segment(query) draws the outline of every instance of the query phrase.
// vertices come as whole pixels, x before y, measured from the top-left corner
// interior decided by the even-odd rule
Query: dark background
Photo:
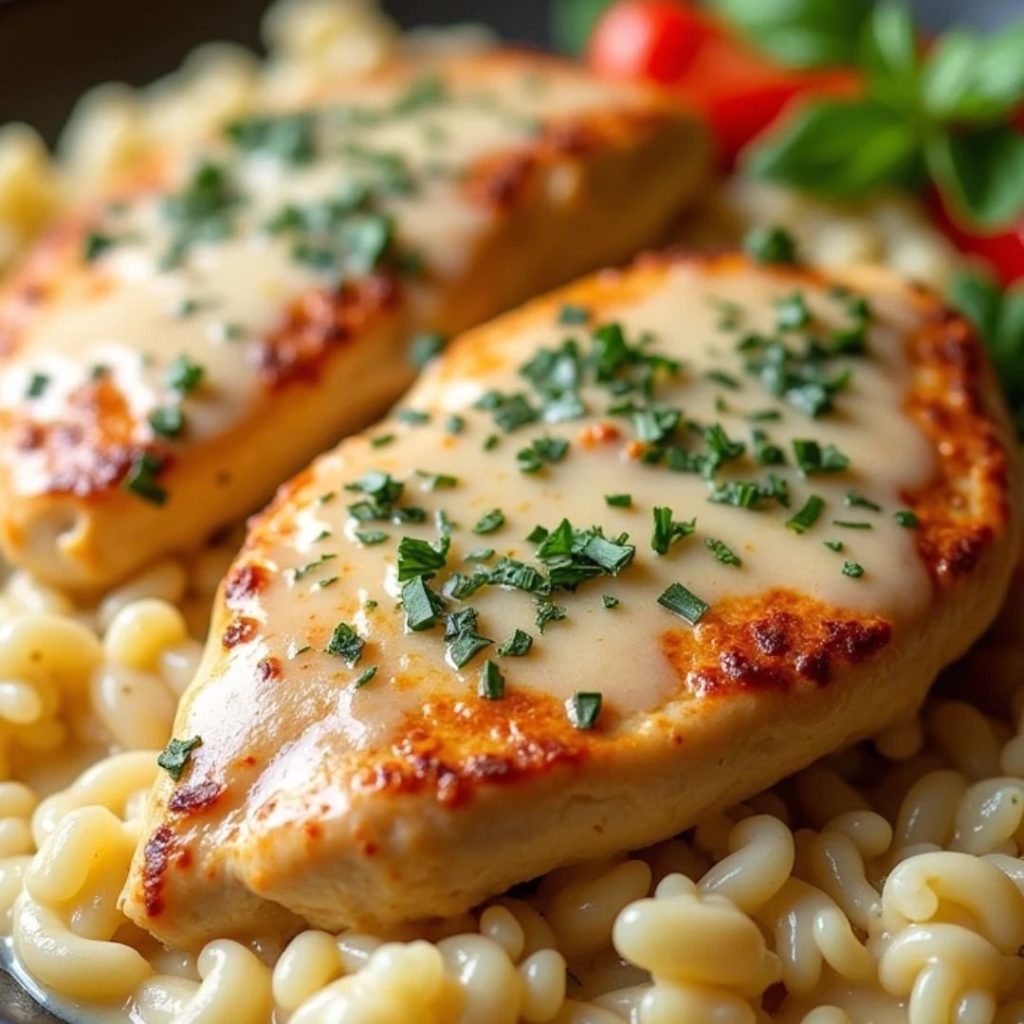
[[[141,85],[174,69],[193,46],[206,41],[228,39],[259,50],[259,21],[270,0],[0,0],[0,124],[16,119],[32,123],[52,140],[80,92],[92,85],[112,80]],[[509,39],[546,42],[551,9],[558,0],[384,0],[384,6],[405,24],[474,20],[488,23]],[[1024,0],[913,0],[923,24],[934,29],[959,21],[988,26],[1024,17]]]
[[[175,69],[193,46],[211,40],[232,40],[259,51],[259,20],[271,0],[0,0],[0,124],[14,120],[28,121],[53,139],[81,92],[94,84],[114,80],[140,85]],[[435,24],[469,20],[485,22],[511,40],[547,43],[552,0],[385,0],[384,6],[404,24]],[[923,25],[934,30],[957,22],[987,27],[1024,18],[1024,0],[912,0]],[[0,969],[0,1024],[45,1024],[54,1019],[38,1009]]]

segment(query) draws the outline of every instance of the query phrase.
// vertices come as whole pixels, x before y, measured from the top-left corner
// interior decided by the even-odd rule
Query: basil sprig
[[[882,187],[919,189],[929,178],[936,184],[948,206],[970,223],[985,229],[1003,225],[1024,213],[1024,136],[1006,121],[1024,97],[1024,24],[990,37],[958,29],[940,38],[926,55],[922,55],[909,10],[901,3],[885,2],[874,6],[862,25],[858,58],[866,82],[863,95],[856,98],[825,98],[809,102],[748,153],[747,167],[755,176],[783,183],[828,198],[857,198]],[[740,6],[747,0],[719,0],[725,7]],[[818,6],[803,0],[792,9]],[[772,1],[764,5],[767,10],[786,5]]]

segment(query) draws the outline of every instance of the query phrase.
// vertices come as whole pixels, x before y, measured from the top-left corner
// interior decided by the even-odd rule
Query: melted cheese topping
[[[330,205],[362,185],[371,192],[372,215],[360,220],[371,236],[388,217],[393,223],[393,252],[425,268],[409,288],[417,323],[428,323],[437,311],[438,283],[458,276],[494,213],[465,195],[462,179],[480,158],[531,143],[545,124],[630,102],[630,93],[544,63],[512,56],[469,67],[395,76],[358,85],[344,101],[270,119],[279,132],[276,142],[213,145],[200,158],[172,171],[169,189],[108,206],[93,228],[103,247],[91,263],[72,275],[35,315],[21,350],[8,361],[0,386],[0,407],[42,424],[60,421],[72,393],[103,367],[129,404],[139,443],[153,438],[145,419],[155,408],[182,402],[167,382],[167,366],[182,355],[203,369],[203,387],[183,401],[188,439],[199,442],[237,424],[263,385],[255,366],[254,346],[278,324],[290,301],[309,290],[370,269],[374,255],[359,266],[365,240],[337,241],[338,223],[330,223]],[[217,168],[229,199],[183,228],[181,218],[168,215],[168,198],[203,203],[196,170],[205,163]],[[286,158],[289,126],[313,148],[312,157]],[[17,467],[20,488],[31,493],[46,485],[30,464]],[[305,216],[304,226],[267,227],[290,212]],[[176,261],[171,254],[183,230],[192,232],[186,252]],[[326,253],[296,258],[303,245]]]
[[[387,744],[403,714],[431,700],[472,698],[486,658],[499,662],[508,691],[526,687],[569,701],[577,691],[600,691],[610,721],[663,706],[682,686],[657,640],[665,630],[690,627],[657,603],[660,594],[677,581],[712,606],[727,598],[789,588],[832,606],[884,617],[897,630],[923,613],[933,588],[915,545],[914,531],[894,519],[908,493],[926,484],[936,472],[933,447],[903,410],[910,375],[904,343],[920,316],[896,296],[872,296],[866,355],[829,359],[828,374],[851,371],[830,412],[814,420],[766,391],[744,368],[738,338],[778,335],[779,304],[795,294],[784,278],[749,270],[717,276],[687,265],[672,265],[658,288],[595,312],[588,326],[566,326],[550,313],[525,316],[512,330],[490,329],[486,343],[471,335],[410,395],[407,406],[430,417],[425,423],[391,421],[320,460],[309,478],[256,528],[241,563],[263,565],[270,579],[258,594],[229,603],[252,629],[213,673],[224,678],[193,690],[178,730],[201,725],[204,750],[217,750],[220,764],[247,753],[272,762],[258,786],[267,795],[301,785],[318,752],[375,749]],[[668,445],[705,452],[699,429],[718,424],[747,450],[715,471],[713,480],[641,459],[630,417],[608,413],[619,399],[589,377],[578,393],[586,412],[571,422],[531,423],[507,433],[493,425],[491,412],[476,407],[488,392],[521,393],[541,407],[521,367],[541,350],[573,337],[586,360],[592,327],[615,321],[644,352],[680,361],[677,375],[661,373],[650,403],[657,409],[682,409],[683,422]],[[471,574],[470,551],[493,547],[489,568],[505,555],[545,571],[528,536],[537,524],[553,531],[564,518],[581,531],[598,525],[610,540],[627,533],[636,555],[618,576],[602,576],[550,595],[566,616],[538,630],[534,595],[492,584],[446,604],[445,613],[471,606],[479,613],[475,632],[495,642],[459,669],[442,641],[443,613],[433,629],[413,633],[404,624],[396,562],[398,541],[406,535],[438,543],[437,516],[452,522],[447,564],[429,584],[440,592],[453,570]],[[365,496],[343,490],[374,469],[405,483],[398,507],[422,507],[425,523],[359,522],[347,509]],[[795,349],[850,325],[849,300],[817,286],[799,287],[812,322],[780,335]],[[766,498],[754,509],[710,502],[711,489],[730,480],[764,481],[770,471],[787,483],[789,507]],[[850,462],[844,471],[800,477],[791,443],[801,438],[836,447]],[[695,531],[659,555],[652,548],[653,509],[668,506],[675,521],[695,519]],[[516,455],[540,438],[563,438],[571,444],[565,458],[523,474]],[[350,623],[366,644],[354,667],[324,650],[338,622]],[[751,434],[758,427],[785,452],[786,465],[760,466],[752,457]],[[786,523],[813,493],[825,501],[818,522],[801,534]],[[535,638],[527,657],[498,657],[495,649],[518,627]],[[233,702],[260,709],[243,732],[216,711]],[[477,535],[472,528],[497,507],[505,520],[493,533]],[[720,562],[706,543],[720,540],[742,561],[740,567]],[[275,658],[285,679],[255,684]],[[361,543],[358,534],[371,529],[388,534],[380,543]],[[629,493],[631,508],[608,506],[605,496]],[[854,491],[880,508],[848,506]],[[274,758],[273,753],[297,740],[296,756]],[[454,477],[442,487],[416,472]],[[858,563],[864,575],[845,575],[843,562]],[[377,672],[360,688],[355,680],[372,665]],[[739,321],[736,329],[722,329],[723,312]],[[450,416],[464,417],[463,430],[452,434]],[[751,422],[767,409],[778,419]],[[625,397],[643,405],[644,395],[634,391]],[[603,594],[620,602],[607,609]]]

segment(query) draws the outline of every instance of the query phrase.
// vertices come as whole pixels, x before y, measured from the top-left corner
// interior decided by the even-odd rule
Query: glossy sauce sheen
[[[168,365],[182,355],[204,368],[203,385],[182,402],[191,444],[219,435],[242,418],[267,382],[261,377],[259,348],[293,298],[335,279],[293,259],[291,237],[270,234],[264,226],[288,204],[312,204],[338,194],[354,183],[378,183],[382,159],[393,161],[415,186],[381,198],[380,209],[395,218],[396,246],[420,259],[429,272],[423,283],[410,282],[413,317],[427,324],[436,313],[437,291],[427,284],[457,276],[494,211],[467,191],[467,175],[480,158],[534,143],[546,124],[619,105],[627,94],[583,75],[561,73],[549,76],[513,56],[498,65],[483,84],[473,74],[412,77],[355,85],[343,102],[320,107],[316,139],[322,155],[306,163],[291,163],[261,150],[233,154],[227,144],[209,147],[205,158],[229,167],[232,184],[246,199],[232,214],[233,229],[227,238],[195,243],[180,268],[161,268],[174,231],[162,213],[166,193],[182,186],[195,165],[169,169],[170,187],[109,207],[92,221],[93,229],[117,241],[88,264],[68,273],[45,308],[35,310],[26,332],[14,333],[16,353],[8,356],[0,388],[0,411],[42,425],[61,422],[76,391],[89,387],[94,367],[101,366],[127,405],[129,439],[144,444],[153,438],[145,417],[157,407],[177,400],[165,383]],[[17,491],[42,493],[54,484],[48,469],[23,455],[12,462]],[[36,398],[29,395],[34,375],[46,376],[46,387]],[[181,315],[182,303],[193,303],[196,311]],[[435,77],[442,98],[430,99]],[[409,109],[395,111],[405,96]]]
[[[659,386],[656,399],[705,424],[719,422],[733,439],[750,442],[748,413],[773,407],[782,421],[759,424],[787,453],[789,467],[775,467],[790,483],[791,507],[753,511],[708,503],[708,484],[699,476],[643,464],[630,452],[633,431],[628,418],[602,415],[610,396],[590,386],[582,394],[591,415],[569,423],[531,425],[507,434],[492,425],[490,413],[470,408],[487,390],[528,391],[518,368],[539,348],[576,336],[585,349],[588,330],[545,319],[478,354],[463,348],[409,398],[409,407],[429,413],[429,423],[408,426],[395,419],[319,461],[315,481],[350,485],[371,469],[386,471],[407,484],[403,503],[425,508],[427,524],[356,523],[345,509],[361,495],[300,486],[293,492],[294,512],[278,531],[272,514],[250,544],[268,580],[251,598],[239,597],[235,621],[251,620],[253,642],[222,638],[233,649],[224,667],[239,689],[228,697],[221,686],[197,692],[188,721],[202,722],[204,746],[270,757],[260,789],[288,789],[306,758],[292,755],[276,767],[269,749],[253,751],[252,733],[216,716],[208,702],[267,700],[267,745],[280,746],[282,723],[311,754],[321,742],[366,750],[388,744],[403,716],[429,698],[474,699],[480,668],[492,646],[458,671],[447,660],[439,628],[421,634],[405,630],[396,575],[396,544],[405,535],[436,541],[435,515],[442,511],[455,523],[447,567],[471,572],[464,555],[477,548],[532,563],[536,545],[524,539],[537,524],[553,530],[564,517],[577,527],[601,526],[608,538],[627,532],[637,556],[619,577],[586,581],[575,594],[555,593],[568,616],[538,633],[533,600],[522,591],[486,586],[466,600],[479,611],[478,632],[500,644],[518,627],[534,635],[533,648],[525,658],[500,658],[508,688],[539,691],[563,701],[579,690],[602,690],[607,721],[660,707],[679,693],[680,681],[656,638],[681,622],[656,602],[669,583],[680,581],[714,608],[723,600],[785,587],[832,606],[878,615],[897,627],[919,615],[932,596],[931,580],[915,549],[915,533],[896,524],[892,515],[936,470],[931,444],[902,410],[909,372],[901,339],[915,324],[897,302],[877,301],[868,357],[838,361],[856,372],[835,413],[814,421],[765,395],[757,383],[744,376],[731,336],[718,329],[721,302],[738,302],[748,311],[745,328],[772,330],[774,301],[793,292],[762,274],[724,274],[710,289],[688,266],[672,268],[663,288],[600,315],[623,325],[629,339],[650,332],[651,351],[683,360],[678,380]],[[793,470],[790,440],[798,436],[835,444],[850,460],[850,471],[801,481]],[[659,557],[651,548],[652,509],[670,505],[677,521],[696,517],[696,532]],[[572,444],[565,458],[530,476],[519,471],[515,453],[540,436],[565,438]],[[336,622],[349,621],[367,642],[360,661],[351,671],[323,649]],[[800,536],[784,525],[812,491],[827,500],[826,511],[813,529]],[[816,320],[825,327],[843,324],[842,304],[819,289],[804,292]],[[742,559],[742,567],[722,565],[704,544],[707,537],[720,539]],[[494,507],[503,510],[506,523],[494,533],[476,536],[471,528]],[[865,492],[883,512],[847,508],[843,501],[850,488]],[[456,485],[431,491],[414,470],[455,476]],[[725,370],[742,383],[737,391],[713,385],[705,375],[710,369]],[[358,543],[356,530],[386,530],[389,540],[370,546]],[[747,453],[726,475],[762,477]],[[841,574],[844,558],[858,561],[867,571],[857,580]],[[446,417],[456,412],[467,418],[462,434],[445,430]],[[608,507],[604,495],[630,493],[632,508]],[[371,664],[379,668],[372,680],[358,691],[351,684]],[[832,519],[871,522],[873,529],[838,528]],[[373,436],[395,434],[393,443],[374,448]],[[842,555],[825,548],[825,539],[843,540]],[[259,666],[272,660],[274,675],[261,680]],[[603,593],[621,600],[613,610],[603,607]],[[481,451],[486,436],[500,437],[492,451]],[[326,558],[294,581],[294,570]],[[280,718],[273,709],[283,705],[298,713]],[[715,411],[716,396],[726,400],[727,412]]]

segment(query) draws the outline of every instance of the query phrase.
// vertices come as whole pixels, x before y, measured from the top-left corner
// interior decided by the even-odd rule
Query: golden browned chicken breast
[[[385,927],[404,920],[460,912],[494,892],[574,860],[650,844],[912,711],[938,670],[965,649],[995,615],[1013,560],[1020,491],[1004,414],[981,348],[966,323],[929,295],[877,270],[827,277],[787,265],[752,265],[741,257],[664,258],[596,276],[463,336],[423,379],[394,418],[336,448],[286,486],[256,522],[224,586],[203,665],[181,706],[162,778],[153,793],[123,905],[135,921],[174,946],[298,925]]]
[[[539,55],[497,52],[397,68],[297,109],[250,117],[228,126],[224,137],[186,160],[169,155],[116,196],[55,229],[0,298],[0,537],[7,558],[54,583],[80,588],[109,583],[166,550],[192,545],[268,497],[276,485],[335,439],[378,416],[409,385],[414,370],[405,353],[415,329],[455,332],[583,270],[625,258],[656,237],[673,214],[693,197],[705,173],[707,146],[699,124],[647,90],[599,82],[580,69]]]

